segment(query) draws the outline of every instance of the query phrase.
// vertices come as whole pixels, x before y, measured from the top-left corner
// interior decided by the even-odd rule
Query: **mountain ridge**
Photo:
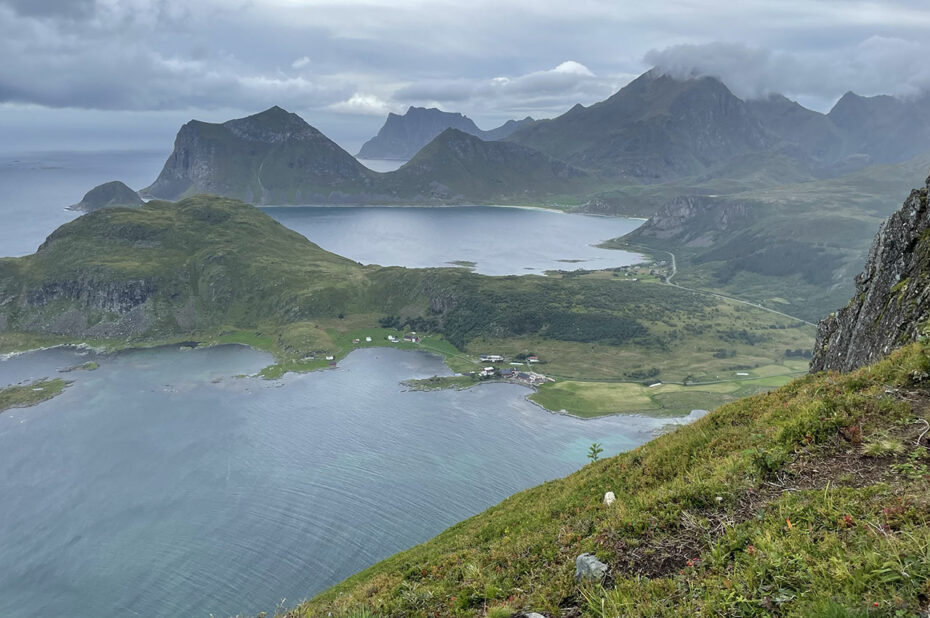
[[[498,127],[486,131],[482,130],[469,118],[459,113],[444,112],[436,108],[427,108],[410,106],[403,116],[390,112],[385,122],[376,135],[364,143],[356,157],[362,159],[409,160],[431,141],[446,129],[451,128],[462,131],[485,141],[502,140],[519,128],[533,122],[533,118],[527,117],[522,120],[509,120]]]

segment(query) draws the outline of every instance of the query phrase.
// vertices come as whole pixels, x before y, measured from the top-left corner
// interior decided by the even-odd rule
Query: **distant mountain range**
[[[578,105],[555,119],[537,121],[516,131],[507,139],[528,146],[601,176],[627,182],[664,182],[691,177],[724,178],[746,171],[747,156],[758,170],[777,158],[791,160],[792,177],[783,179],[790,182],[833,176],[874,164],[902,162],[930,149],[930,96],[908,101],[888,96],[862,97],[848,92],[827,115],[812,111],[778,94],[755,102],[738,99],[719,79],[707,77],[679,80],[654,70],[645,73],[606,100],[587,107]]]
[[[294,113],[275,107],[255,115],[218,124],[191,121],[183,126],[177,136],[174,149],[155,182],[141,192],[146,196],[174,200],[202,193],[232,197],[256,204],[359,203],[521,203],[554,195],[582,192],[586,173],[528,147],[513,143],[487,142],[456,129],[446,129],[399,170],[383,174],[372,171]]]
[[[658,186],[662,188],[637,190],[638,214],[648,214],[677,195],[722,194],[835,177],[877,164],[903,162],[930,150],[930,96],[909,100],[885,96],[863,97],[848,92],[827,115],[812,111],[780,95],[744,102],[713,76],[679,80],[654,70],[645,73],[606,100],[587,107],[577,105],[556,119],[513,121],[486,133],[465,116],[412,106],[403,117],[391,113],[377,137],[364,144],[360,156],[412,158],[402,169],[385,175],[373,172],[297,115],[276,107],[255,115],[218,124],[190,121],[179,130],[174,150],[156,181],[142,194],[172,200],[197,193],[214,193],[260,204],[433,202],[460,203],[556,198],[572,195],[571,204],[610,194],[611,187]],[[616,212],[608,197],[591,210]],[[614,202],[629,202],[630,190],[623,190]]]
[[[447,129],[455,129],[487,141],[494,141],[504,139],[518,129],[532,124],[534,120],[528,117],[518,121],[510,120],[496,128],[488,131],[480,130],[471,119],[459,113],[444,112],[435,108],[424,108],[411,106],[403,116],[390,113],[378,134],[363,145],[357,156],[363,159],[380,159],[409,160],[433,139]]]

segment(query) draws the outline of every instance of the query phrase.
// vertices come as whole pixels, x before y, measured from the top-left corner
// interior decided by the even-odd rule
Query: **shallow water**
[[[668,421],[641,417],[615,417],[586,421],[547,412],[526,401],[526,388],[497,383],[463,391],[409,392],[399,382],[449,372],[436,357],[424,353],[377,348],[354,351],[335,369],[272,381],[234,376],[254,372],[269,362],[268,355],[235,345],[190,351],[167,348],[126,352],[108,358],[60,348],[0,360],[0,385],[55,374],[57,370],[96,359],[100,369],[63,374],[76,382],[60,396],[37,406],[0,413],[0,615],[141,616],[221,616],[270,610],[284,597],[290,606],[380,559],[416,543],[526,487],[569,473],[585,464],[587,448],[594,440],[605,444],[605,457],[644,442]]]

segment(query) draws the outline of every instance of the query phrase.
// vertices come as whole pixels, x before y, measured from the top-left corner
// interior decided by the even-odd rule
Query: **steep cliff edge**
[[[299,117],[278,107],[273,107],[258,114],[217,124],[193,120],[182,126],[176,138],[174,150],[155,182],[141,192],[156,198],[174,200],[202,193],[211,193],[259,204],[310,203],[339,201],[339,193],[364,193],[370,190],[376,176],[326,136]]]
[[[811,371],[831,370],[846,371],[874,362],[894,349],[917,339],[930,312],[930,213],[928,209],[928,191],[930,184],[929,178],[925,187],[911,192],[901,208],[882,225],[871,248],[864,270],[856,278],[856,294],[844,308],[820,321]]]

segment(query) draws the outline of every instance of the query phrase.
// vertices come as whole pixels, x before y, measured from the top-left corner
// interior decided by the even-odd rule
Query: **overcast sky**
[[[59,143],[168,147],[179,124],[191,118],[219,121],[256,112],[276,104],[296,112],[353,152],[378,129],[388,111],[401,113],[410,105],[434,106],[467,114],[488,129],[509,118],[555,116],[578,102],[588,105],[604,98],[655,64],[678,74],[718,75],[741,98],[780,92],[822,112],[846,91],[911,95],[930,85],[930,3],[926,0],[741,0],[681,0],[642,2],[579,0],[335,1],[311,0],[0,0],[0,140],[2,148],[61,147]]]

